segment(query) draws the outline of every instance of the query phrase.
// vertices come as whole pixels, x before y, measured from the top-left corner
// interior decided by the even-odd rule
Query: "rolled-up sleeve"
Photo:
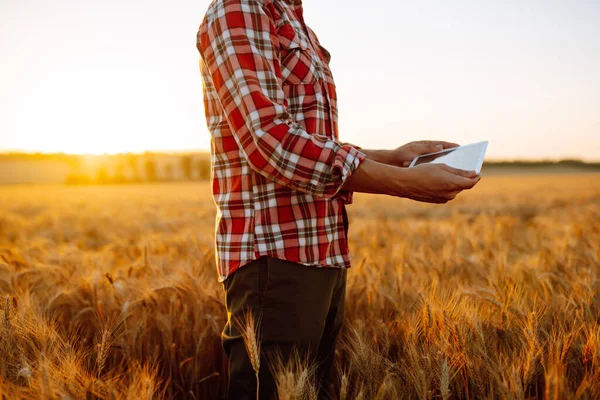
[[[339,196],[346,198],[352,194],[340,190],[365,158],[364,154],[351,145],[338,143],[324,135],[307,133],[288,113],[284,93],[276,29],[269,13],[259,1],[242,0],[228,3],[226,11],[205,22],[198,33],[197,44],[203,66],[209,74],[218,95],[219,102],[239,148],[252,169],[267,178],[298,191],[325,198]]]

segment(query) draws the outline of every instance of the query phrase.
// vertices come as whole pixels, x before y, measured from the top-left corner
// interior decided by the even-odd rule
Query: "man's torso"
[[[344,204],[351,202],[351,196],[323,199],[282,186],[253,171],[240,150],[223,111],[209,71],[214,66],[201,62],[205,101],[205,112],[211,137],[212,169],[212,189],[217,208],[216,236],[217,258],[220,280],[223,280],[241,266],[261,256],[269,256],[311,266],[346,267],[350,265],[346,237]],[[330,53],[321,46],[314,32],[303,23],[301,2],[277,0],[254,1],[248,0],[216,0],[210,6],[198,35],[200,37],[210,24],[239,13],[243,14],[247,32],[254,38],[264,38],[275,44],[275,57],[279,60],[280,70],[275,72],[280,82],[265,81],[260,83],[264,91],[283,90],[287,110],[293,120],[311,135],[321,135],[338,141],[336,89],[329,65]],[[269,17],[272,27],[268,31],[254,26],[252,8],[247,4],[258,4]],[[261,45],[260,39],[255,39],[257,47]],[[223,57],[227,57],[227,50],[223,48]]]

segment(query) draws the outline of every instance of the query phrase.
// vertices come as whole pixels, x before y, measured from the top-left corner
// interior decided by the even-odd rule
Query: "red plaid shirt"
[[[343,185],[365,157],[356,147],[338,142],[336,89],[328,63],[330,55],[320,44],[314,32],[304,24],[301,0],[213,0],[197,33],[197,47],[200,53],[207,125],[212,137],[212,189],[217,208],[216,234],[217,260],[220,281],[224,280],[238,268],[261,256],[269,256],[310,266],[346,268],[350,266],[347,242],[347,223],[344,205],[352,202],[352,193],[340,191]]]

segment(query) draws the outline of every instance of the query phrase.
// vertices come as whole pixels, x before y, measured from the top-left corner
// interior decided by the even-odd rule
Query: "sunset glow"
[[[390,148],[418,139],[438,139],[466,143],[490,140],[489,157],[499,159],[522,158],[567,158],[600,159],[600,25],[600,2],[529,2],[527,8],[517,2],[441,2],[422,3],[386,0],[367,7],[365,1],[349,0],[344,2],[304,0],[305,18],[332,55],[331,65],[338,87],[341,140],[365,147]],[[37,0],[3,2],[0,18],[0,49],[3,55],[0,78],[0,152],[11,150],[81,153],[208,150],[210,142],[204,118],[195,34],[209,0],[186,0],[168,6],[158,1],[145,2],[142,10],[137,2],[64,1],[50,6]]]

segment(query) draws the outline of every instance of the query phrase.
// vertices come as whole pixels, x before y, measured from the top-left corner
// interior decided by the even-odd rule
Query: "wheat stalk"
[[[375,400],[382,400],[390,398],[397,398],[397,394],[395,390],[393,379],[393,375],[387,374],[375,397]]]
[[[295,393],[298,398],[302,400],[317,400],[317,389],[313,381],[313,372],[311,368],[307,365],[305,365],[300,374],[297,381]]]
[[[364,400],[365,398],[365,396],[362,387],[355,399],[356,400]]]
[[[441,367],[440,385],[440,389],[442,397],[443,400],[447,400],[450,396],[449,383],[450,385],[450,374],[448,362],[447,360],[444,360]]]
[[[259,399],[259,388],[260,382],[259,378],[260,362],[260,344],[259,323],[255,321],[253,313],[249,311],[244,314],[243,325],[241,331],[242,336],[252,367],[255,372],[257,386],[256,393],[257,400]]]
[[[4,325],[7,332],[9,331],[10,317],[10,296],[7,295],[6,298],[4,312]]]
[[[102,331],[101,341],[98,346],[97,368],[98,376],[100,376],[105,366],[105,365],[111,345],[111,333],[108,328],[104,328]]]
[[[345,400],[347,399],[349,382],[348,381],[348,376],[344,372],[341,379],[340,396],[340,400]]]
[[[296,387],[294,373],[290,370],[286,371],[281,371],[277,373],[277,390],[280,400],[294,400],[295,390]]]
[[[53,389],[49,375],[47,355],[43,353],[40,362],[40,375],[41,379],[40,392],[41,398],[48,399],[54,399]]]

